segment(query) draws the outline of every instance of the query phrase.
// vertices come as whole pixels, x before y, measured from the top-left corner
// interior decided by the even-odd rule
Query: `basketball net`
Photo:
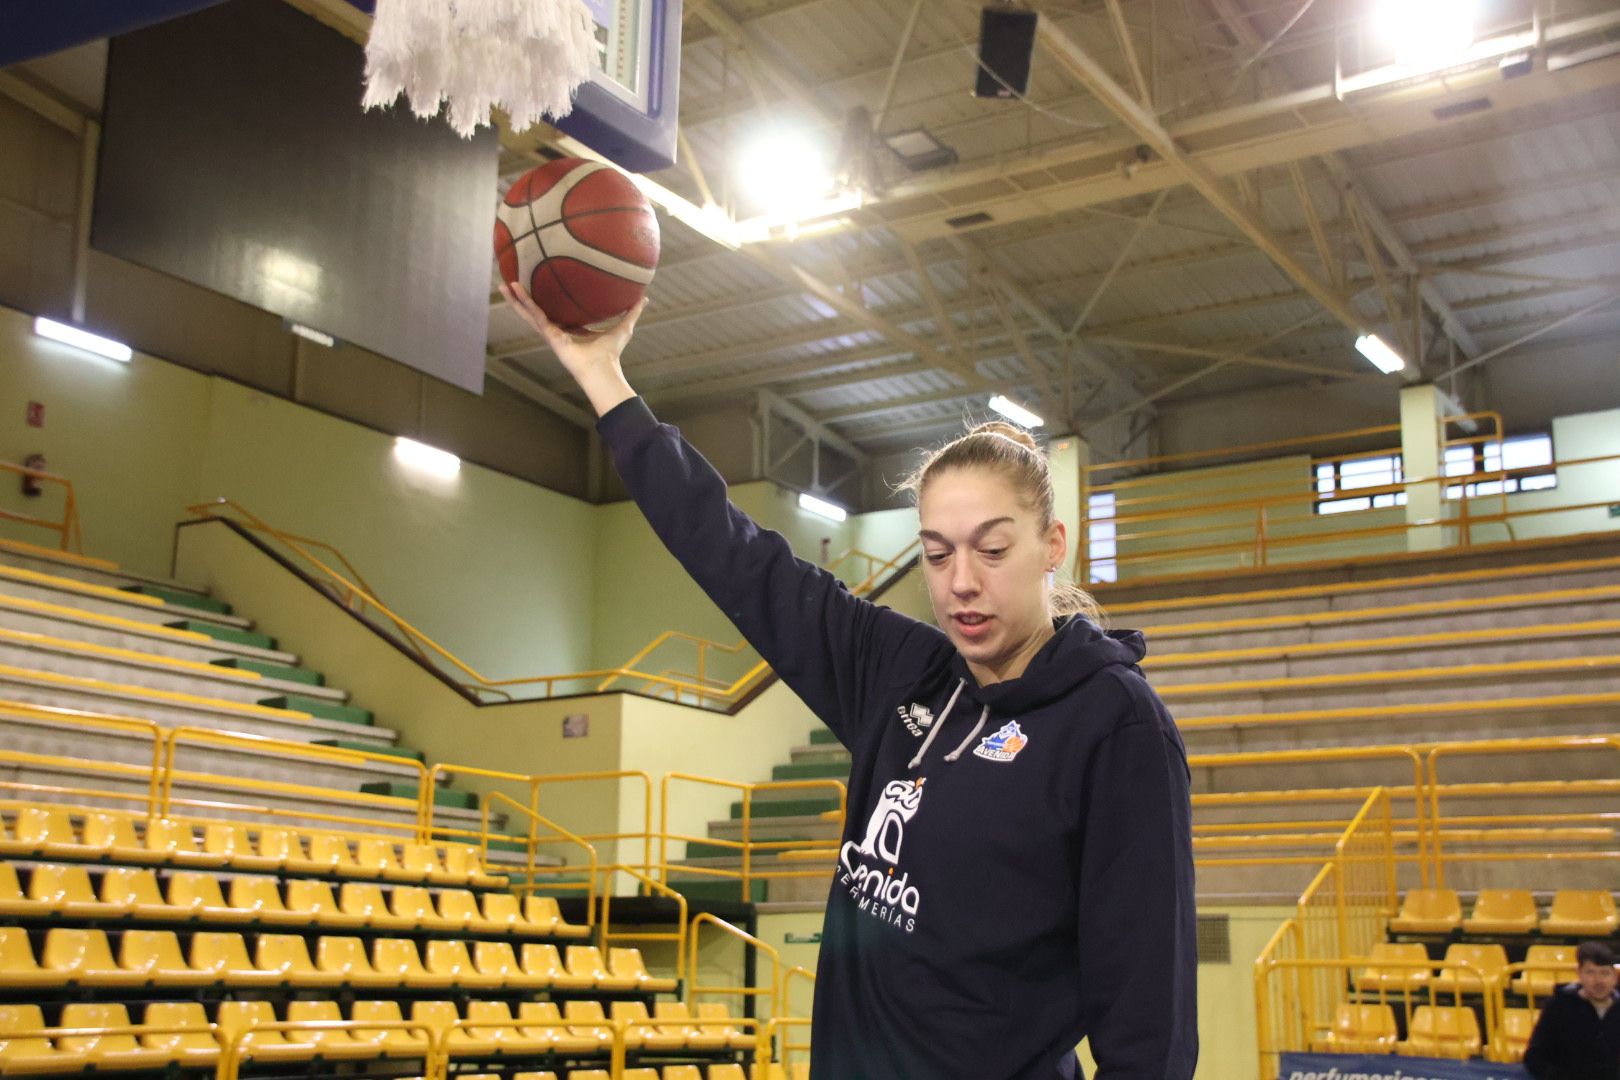
[[[592,18],[583,0],[378,0],[366,51],[366,89],[361,103],[367,108],[386,106],[404,93],[417,117],[432,117],[447,103],[447,119],[456,133],[469,138],[479,124],[489,124],[491,107],[501,107],[510,118],[514,132],[526,129],[546,116],[561,117],[571,111],[573,91],[588,78],[597,50]]]

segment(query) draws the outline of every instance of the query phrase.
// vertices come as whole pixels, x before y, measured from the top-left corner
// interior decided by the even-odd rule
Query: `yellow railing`
[[[627,865],[619,864],[602,869],[607,878],[601,889],[601,917],[598,933],[598,943],[605,956],[613,941],[658,943],[673,942],[676,948],[674,968],[678,973],[686,970],[687,929],[689,925],[687,899],[683,894]],[[614,896],[613,876],[621,873],[639,883],[639,891],[673,901],[677,908],[676,930],[672,932],[654,931],[613,931],[611,924],[611,907]]]
[[[83,554],[83,540],[75,491],[72,482],[65,477],[9,462],[0,461],[0,471],[14,475],[38,485],[45,485],[62,489],[63,503],[60,519],[54,519],[12,511],[0,508],[0,519],[47,530],[58,534],[58,550]]]
[[[743,655],[747,647],[742,641],[730,646],[679,631],[665,631],[624,665],[614,668],[497,680],[484,675],[383,603],[345,556],[333,545],[277,528],[230,499],[222,498],[186,508],[195,516],[228,521],[275,541],[302,561],[302,568],[348,608],[362,614],[373,614],[392,627],[401,645],[474,697],[484,695],[512,701],[520,690],[535,690],[541,698],[556,696],[559,686],[579,685],[583,689],[603,692],[622,680],[637,684],[636,692],[712,707],[738,702],[768,674],[768,667],[761,659],[731,681],[716,680],[709,672],[711,654]],[[648,671],[637,668],[657,647],[669,642],[687,642],[697,649],[697,672]],[[833,566],[846,560],[865,559],[873,569],[853,590],[858,596],[871,591],[888,572],[904,564],[916,541],[887,561],[856,549],[845,553]]]
[[[748,783],[674,772],[663,776],[660,791],[660,827],[657,835],[659,872],[666,883],[672,870],[684,875],[737,879],[742,900],[750,900],[753,882],[802,878],[824,878],[828,872],[824,869],[759,869],[755,864],[756,855],[780,854],[790,850],[801,851],[822,845],[802,840],[762,841],[753,838],[753,808],[756,795],[765,792],[830,790],[836,797],[837,821],[840,827],[846,812],[847,788],[842,782],[830,779],[818,779]],[[735,791],[741,794],[740,841],[671,832],[669,826],[672,782]],[[738,869],[671,864],[668,855],[669,841],[704,844],[736,851],[742,863]]]
[[[1469,548],[1481,545],[1475,531],[1485,525],[1502,526],[1508,542],[1515,542],[1514,522],[1530,517],[1604,508],[1615,499],[1509,509],[1505,481],[1511,477],[1620,461],[1620,454],[1555,461],[1550,466],[1480,469],[1465,475],[1408,476],[1399,482],[1355,488],[1337,485],[1332,492],[1319,494],[1314,466],[1354,459],[1402,456],[1399,446],[1311,456],[1311,473],[1243,481],[1241,469],[1276,472],[1289,464],[1282,451],[1307,451],[1336,442],[1365,446],[1400,431],[1400,425],[1385,425],[1323,435],[1083,466],[1081,473],[1081,529],[1075,557],[1076,581],[1103,580],[1093,574],[1093,563],[1109,564],[1120,581],[1299,561],[1281,556],[1305,547],[1425,534],[1425,548]],[[1439,516],[1409,519],[1392,524],[1328,526],[1315,507],[1322,501],[1401,494],[1430,494],[1440,508]],[[1442,463],[1446,449],[1486,441],[1502,442],[1502,419],[1492,411],[1444,419],[1437,445]],[[1197,485],[1177,483],[1185,474],[1165,469],[1220,467],[1231,460],[1232,482],[1206,477]],[[1114,555],[1092,559],[1092,529],[1100,525],[1112,530],[1100,538],[1114,542]],[[1450,424],[1485,423],[1489,430],[1457,439],[1444,436]],[[1095,515],[1090,501],[1096,495],[1113,495],[1110,512]],[[1497,491],[1467,495],[1467,485],[1494,484]],[[1496,500],[1495,512],[1478,513],[1474,505],[1485,499]],[[1121,473],[1136,474],[1104,483],[1099,477]],[[1449,487],[1463,487],[1455,499],[1444,495]],[[1347,557],[1329,552],[1327,556],[1342,564]]]
[[[688,923],[687,965],[685,986],[687,1004],[694,1005],[700,997],[740,997],[756,1011],[762,1001],[764,1016],[774,1016],[778,1013],[782,963],[779,951],[761,939],[708,912],[701,912]],[[704,926],[713,926],[716,930],[765,956],[771,964],[769,981],[755,980],[762,985],[705,985],[699,982],[699,966],[701,958],[701,931]]]

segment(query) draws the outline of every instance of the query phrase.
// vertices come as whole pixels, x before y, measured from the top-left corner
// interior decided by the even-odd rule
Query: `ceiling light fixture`
[[[916,172],[956,164],[959,156],[955,149],[942,143],[936,136],[925,128],[919,127],[883,136],[883,142],[909,171]]]
[[[133,350],[121,342],[91,333],[79,327],[42,317],[35,318],[34,331],[36,335],[86,351],[118,362],[131,363]]]
[[[457,456],[448,452],[416,441],[400,435],[394,443],[394,456],[401,464],[416,471],[441,479],[451,479],[459,473],[461,461]]]
[[[1379,337],[1375,334],[1365,334],[1358,337],[1355,342],[1356,349],[1381,372],[1389,374],[1403,370],[1406,365],[1404,359]]]
[[[294,335],[328,348],[335,348],[338,340],[332,335],[298,322],[289,321],[285,323],[287,330]]]
[[[787,129],[764,133],[744,150],[737,163],[737,176],[749,199],[767,214],[790,217],[802,216],[812,212],[833,193],[834,177],[825,150],[811,134],[803,130]]]
[[[800,493],[798,497],[798,503],[801,509],[838,523],[842,523],[847,519],[848,513],[845,509],[837,505],[806,493]]]
[[[1044,419],[1001,394],[991,397],[988,403],[991,409],[1015,423],[1026,428],[1043,427]]]
[[[1375,26],[1381,38],[1394,49],[1400,63],[1427,69],[1440,67],[1462,56],[1474,42],[1475,0],[1380,0],[1374,12]]]

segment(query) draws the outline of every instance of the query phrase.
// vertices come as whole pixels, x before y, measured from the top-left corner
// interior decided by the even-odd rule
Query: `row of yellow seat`
[[[369,880],[494,888],[507,885],[506,877],[488,872],[474,846],[451,843],[429,844],[403,842],[390,837],[302,831],[283,827],[226,822],[202,822],[200,838],[195,823],[165,818],[150,820],[127,814],[85,811],[76,827],[72,810],[53,806],[25,806],[12,811],[10,823],[0,820],[0,855],[234,869],[244,871],[326,875]]]
[[[1394,1010],[1386,1004],[1340,1004],[1330,1033],[1312,1043],[1313,1050],[1331,1053],[1391,1053],[1432,1057],[1478,1057],[1486,1048],[1474,1010],[1456,1006],[1419,1006],[1413,1013],[1406,1040],[1399,1040]],[[1521,1061],[1536,1020],[1537,1010],[1522,1008],[1503,1009],[1488,1046],[1492,1059],[1501,1062]]]
[[[1545,935],[1605,937],[1620,930],[1620,914],[1613,894],[1603,890],[1557,890],[1547,913],[1543,916],[1530,890],[1482,889],[1468,918],[1464,919],[1460,899],[1455,889],[1410,889],[1403,899],[1402,908],[1389,926],[1396,933],[1450,933],[1460,929],[1467,933],[1492,934],[1526,934],[1539,932]]]
[[[539,989],[660,993],[675,990],[676,980],[651,976],[637,948],[613,948],[605,961],[597,946],[569,945],[565,962],[555,945],[528,943],[517,952],[508,942],[478,941],[432,940],[420,952],[414,940],[387,938],[375,940],[370,951],[359,937],[325,936],[316,939],[313,956],[303,935],[258,934],[253,959],[241,933],[201,932],[193,933],[187,958],[174,931],[123,930],[116,960],[106,933],[97,929],[53,928],[47,931],[37,960],[25,930],[0,926],[0,982],[13,987],[58,987],[67,984],[95,987],[161,986],[466,988],[471,989]]]
[[[166,896],[153,869],[109,866],[102,874],[99,892],[93,887],[89,871],[81,864],[38,864],[29,869],[26,890],[13,863],[0,861],[0,915],[227,923],[254,923],[315,928],[359,928],[494,933],[525,937],[583,938],[590,935],[589,927],[565,922],[555,898],[532,896],[521,899],[510,893],[447,889],[434,893],[421,886],[395,885],[387,889],[370,882],[343,882],[335,894],[329,882],[316,879],[288,879],[284,885],[269,876],[227,878],[224,891],[219,878],[204,871],[174,871],[168,875]]]
[[[724,1003],[699,1004],[694,1016],[682,1002],[660,1003],[651,1016],[642,1002],[615,1002],[610,1017],[596,1001],[520,1003],[516,1015],[505,1001],[471,1001],[464,1016],[451,1001],[413,1001],[407,1015],[395,1001],[356,1001],[345,1018],[334,1000],[288,1002],[284,1016],[286,1024],[335,1026],[283,1029],[271,1003],[262,1001],[221,1002],[211,1023],[201,1002],[159,1002],[146,1005],[141,1024],[135,1025],[123,1003],[64,1004],[57,1027],[47,1027],[38,1004],[0,1005],[0,1073],[13,1074],[115,1069],[213,1066],[223,1047],[235,1041],[256,1060],[269,1062],[423,1057],[435,1043],[456,1057],[608,1054],[616,1039],[616,1023],[624,1023],[629,1049],[663,1052],[722,1053],[752,1049],[754,1037],[738,1028]]]
[[[1443,962],[1449,965],[1465,965],[1434,970],[1430,965],[1426,947],[1420,943],[1374,943],[1368,954],[1369,966],[1356,972],[1353,985],[1360,991],[1403,994],[1424,991],[1432,986],[1436,994],[1483,993],[1487,985],[1497,984],[1504,978],[1509,961],[1502,944],[1449,944]],[[1526,964],[1556,966],[1556,970],[1524,970],[1511,980],[1511,991],[1534,998],[1549,996],[1559,983],[1575,981],[1577,965],[1574,946],[1537,944],[1526,951]]]

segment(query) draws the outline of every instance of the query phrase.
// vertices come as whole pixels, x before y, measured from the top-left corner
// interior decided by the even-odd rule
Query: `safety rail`
[[[809,1054],[810,1049],[811,1018],[808,1011],[795,1013],[791,990],[796,978],[809,986],[813,1004],[814,989],[817,981],[815,973],[801,966],[796,965],[783,973],[778,1000],[778,1009],[787,1015],[775,1018],[774,1025],[782,1031],[780,1060],[785,1063],[791,1062],[793,1053]],[[806,1033],[803,1042],[792,1041],[791,1032],[801,1026]],[[775,1046],[774,1039],[767,1042],[771,1046]]]
[[[807,849],[815,845],[802,840],[760,841],[752,837],[754,799],[757,793],[806,790],[831,790],[836,796],[838,821],[842,823],[847,807],[847,786],[839,780],[816,779],[751,783],[726,780],[678,772],[664,774],[660,788],[660,827],[657,836],[661,879],[667,883],[670,871],[693,875],[737,879],[742,899],[749,900],[754,881],[825,877],[825,870],[757,869],[754,864],[755,855]],[[674,833],[669,830],[671,782],[727,789],[741,793],[741,840]],[[738,851],[741,859],[740,869],[671,864],[668,857],[668,844],[671,840],[708,845]]]
[[[613,941],[630,942],[674,942],[676,947],[675,971],[680,972],[685,970],[689,913],[687,897],[677,891],[630,866],[619,864],[603,868],[603,872],[608,878],[601,890],[601,918],[598,930],[598,943],[605,953]],[[672,933],[659,931],[614,931],[611,926],[611,907],[615,893],[611,877],[619,872],[639,882],[641,890],[674,901],[677,906],[676,930]]]
[[[582,849],[587,870],[585,907],[588,927],[594,918],[598,894],[597,883],[599,868],[597,849],[584,839],[529,807],[519,803],[502,792],[490,792],[481,801],[481,816],[478,847],[484,861],[488,863],[488,847],[492,835],[489,821],[492,806],[505,805],[528,821],[529,831],[526,841],[527,860],[522,869],[523,882],[513,890],[519,893],[535,891],[541,867],[537,862],[538,847],[542,840],[538,833],[540,825],[551,829],[560,841],[572,844]]]
[[[1409,476],[1393,482],[1354,487],[1336,481],[1329,492],[1322,489],[1315,467],[1355,459],[1402,457],[1398,445],[1311,456],[1307,475],[1274,476],[1247,483],[1240,470],[1275,471],[1291,467],[1293,455],[1258,457],[1288,451],[1303,453],[1336,442],[1366,445],[1375,438],[1400,434],[1400,425],[1384,425],[1328,434],[1083,466],[1080,481],[1081,524],[1075,559],[1076,581],[1145,580],[1232,567],[1297,564],[1300,559],[1279,557],[1298,548],[1413,535],[1423,537],[1425,549],[1468,549],[1481,545],[1477,532],[1482,526],[1500,526],[1507,543],[1517,542],[1513,524],[1523,518],[1605,508],[1615,500],[1509,507],[1507,481],[1515,477],[1620,462],[1620,454],[1557,460],[1549,464],[1485,470],[1476,452],[1469,473]],[[1351,498],[1407,495],[1428,495],[1440,508],[1439,516],[1413,517],[1399,523],[1327,527],[1317,504]],[[1435,446],[1443,463],[1448,449],[1489,441],[1503,445],[1502,418],[1492,411],[1445,418]],[[1193,486],[1182,469],[1202,466],[1233,469],[1229,478],[1203,477]],[[1452,424],[1487,424],[1488,431],[1454,438],[1444,434]],[[1113,553],[1092,557],[1092,541],[1112,542]],[[1105,513],[1095,513],[1093,499],[1107,497]],[[1099,476],[1123,473],[1137,474],[1103,483]],[[1098,563],[1112,568],[1112,577],[1092,572]],[[1484,500],[1496,501],[1484,514],[1474,508]],[[1378,559],[1384,554],[1350,558]],[[1388,509],[1400,509],[1392,497]]]
[[[38,485],[47,485],[61,489],[63,496],[61,519],[53,519],[0,508],[0,519],[55,532],[59,538],[58,551],[82,554],[83,540],[76,495],[72,482],[68,478],[39,469],[0,460],[0,470],[20,477],[25,481]]]
[[[112,804],[145,802],[145,816],[155,816],[160,802],[166,731],[154,722],[136,718],[98,714],[77,710],[0,700],[0,715],[61,726],[136,737],[151,742],[150,765],[144,766],[122,762],[93,760],[0,747],[0,763],[10,766],[10,775],[0,780],[0,791],[27,796],[100,800]],[[20,775],[28,766],[73,776],[79,783],[46,784],[21,780]],[[138,795],[122,786],[112,788],[84,786],[84,782],[96,777],[145,787],[145,795]]]
[[[426,1051],[421,1056],[425,1066],[424,1080],[434,1080],[445,1075],[443,1045],[449,1034],[420,1021],[408,1020],[362,1020],[358,1021],[298,1021],[258,1022],[225,1032],[215,1076],[217,1080],[239,1080],[243,1061],[253,1059],[257,1048],[252,1039],[273,1032],[287,1034],[298,1032],[313,1033],[339,1031],[386,1032],[401,1031],[421,1038]],[[275,1049],[275,1042],[268,1046]]]
[[[1504,1038],[1505,1020],[1511,994],[1524,999],[1524,1006],[1512,1006],[1534,1011],[1538,1009],[1537,998],[1549,998],[1555,985],[1565,982],[1573,982],[1577,973],[1577,966],[1573,959],[1566,964],[1531,961],[1511,962],[1497,972],[1486,991],[1486,1009],[1489,1030],[1493,1033],[1487,1048],[1494,1061],[1509,1061],[1518,1059],[1505,1053]],[[1520,978],[1537,972],[1547,976],[1546,983]],[[1538,992],[1538,986],[1545,986],[1546,990]],[[1522,982],[1522,987],[1515,989]]]
[[[768,943],[709,912],[701,912],[688,923],[687,966],[685,987],[687,1005],[694,1005],[698,997],[740,997],[745,1001],[745,1009],[752,1009],[757,1000],[764,999],[766,1017],[775,1016],[781,1011],[779,995],[782,963],[779,951]],[[700,932],[703,926],[714,926],[717,930],[766,956],[771,961],[770,978],[766,984],[757,986],[701,985],[698,978],[698,966],[701,953]]]

